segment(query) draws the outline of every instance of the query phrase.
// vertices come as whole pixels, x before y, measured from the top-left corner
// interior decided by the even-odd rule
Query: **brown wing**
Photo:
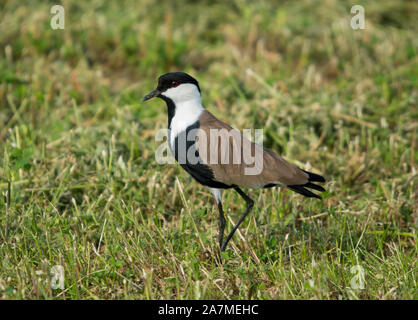
[[[201,131],[196,142],[196,148],[203,163],[210,167],[213,172],[215,180],[228,185],[234,185],[252,188],[257,188],[281,184],[286,186],[303,185],[309,183],[309,173],[304,171],[289,163],[277,154],[254,143],[242,136],[240,132],[227,124],[219,120],[206,110],[200,118],[200,127]]]

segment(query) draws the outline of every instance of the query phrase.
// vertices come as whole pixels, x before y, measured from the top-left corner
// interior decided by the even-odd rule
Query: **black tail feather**
[[[290,186],[286,186],[293,191],[294,191],[307,197],[312,197],[316,198],[321,199],[321,197],[315,194],[307,189],[305,189],[303,185],[288,185]]]
[[[304,187],[309,188],[322,192],[326,191],[323,187],[309,182],[310,183],[305,184]]]

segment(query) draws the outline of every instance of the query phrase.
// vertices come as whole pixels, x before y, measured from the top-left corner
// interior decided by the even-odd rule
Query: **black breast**
[[[212,170],[209,166],[204,164],[197,151],[195,145],[197,130],[200,126],[199,120],[193,124],[186,128],[186,130],[181,132],[175,137],[174,142],[173,150],[175,158],[180,165],[196,180],[203,185],[214,188],[229,188],[233,187],[220,182],[216,181]]]

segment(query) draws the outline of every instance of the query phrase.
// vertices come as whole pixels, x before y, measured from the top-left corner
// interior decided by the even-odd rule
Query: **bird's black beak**
[[[152,98],[157,96],[160,95],[161,92],[157,89],[154,90],[145,96],[142,101],[144,102],[148,100],[152,99]]]

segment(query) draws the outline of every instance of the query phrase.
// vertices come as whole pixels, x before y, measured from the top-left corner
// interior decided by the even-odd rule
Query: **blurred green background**
[[[52,1],[0,1],[0,297],[7,299],[75,298],[90,299],[186,299],[254,299],[405,299],[417,298],[417,186],[417,31],[418,5],[416,1],[185,1],[61,1],[65,11],[65,30],[52,30],[50,25]],[[324,201],[307,200],[284,189],[250,191],[257,206],[225,254],[223,267],[216,263],[217,212],[210,195],[176,165],[157,165],[153,155],[159,143],[154,140],[156,130],[167,127],[166,107],[161,100],[143,104],[140,99],[155,87],[157,76],[170,71],[186,71],[199,80],[205,107],[219,118],[238,128],[264,128],[264,144],[297,165],[323,174],[328,180]],[[245,205],[234,193],[228,191],[224,196],[229,230]],[[350,8],[356,4],[365,6],[365,30],[352,30]],[[55,265],[65,266],[65,290],[50,288],[50,269]],[[359,264],[365,271],[365,289],[354,289],[350,269]]]

